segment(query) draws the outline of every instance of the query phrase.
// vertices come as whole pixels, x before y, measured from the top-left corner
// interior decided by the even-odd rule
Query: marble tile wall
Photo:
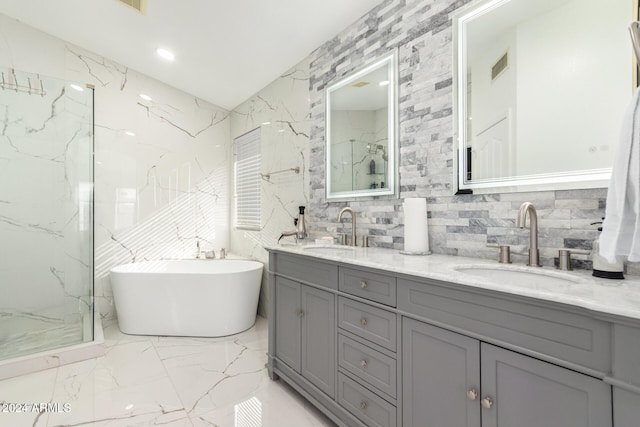
[[[234,252],[268,263],[268,254],[263,247],[275,244],[283,231],[294,230],[294,220],[298,215],[298,206],[309,206],[309,79],[308,75],[309,63],[306,58],[248,100],[234,109],[231,114],[231,138],[235,138],[257,127],[261,127],[262,160],[261,169],[263,174],[300,167],[299,174],[291,171],[272,175],[270,179],[263,178],[261,203],[262,229],[258,231],[244,230],[232,228],[230,232],[231,246]],[[266,294],[266,287],[262,286],[259,313],[265,314],[264,305]],[[292,241],[293,237],[284,238]]]
[[[90,199],[92,175],[92,140],[93,98],[90,91],[74,91],[63,81],[23,72],[4,69],[2,73],[5,89],[0,91],[0,247],[0,324],[0,358],[21,355],[31,348],[30,325],[41,331],[40,347],[44,341],[55,347],[55,343],[76,344],[83,342],[83,319],[91,319],[92,240]]]
[[[195,255],[196,241],[201,241],[203,247],[229,247],[230,122],[228,111],[166,85],[110,60],[41,32],[0,13],[0,69],[12,68],[95,86],[95,260],[96,304],[103,318],[115,317],[108,274],[110,268],[118,264],[164,257],[182,257]],[[152,96],[152,101],[146,101],[138,96],[142,93]]]
[[[596,226],[589,225],[604,215],[606,189],[452,196],[453,169],[452,108],[452,14],[470,0],[385,0],[355,23],[315,50],[310,57],[310,96],[311,118],[310,149],[310,191],[309,222],[317,233],[335,234],[341,230],[336,220],[338,211],[348,203],[358,214],[358,233],[373,235],[372,245],[401,249],[403,245],[403,226],[402,199],[406,197],[426,197],[428,202],[430,247],[433,252],[439,253],[497,259],[496,249],[485,247],[489,242],[515,245],[516,252],[524,252],[524,246],[528,244],[528,230],[515,229],[516,212],[522,201],[532,201],[538,209],[541,253],[544,265],[553,265],[559,247],[590,248],[597,235]],[[400,199],[363,201],[347,203],[327,203],[325,199],[324,172],[324,134],[325,112],[324,96],[326,86],[392,49],[397,49],[399,60],[399,83]],[[589,263],[579,262],[586,256],[576,256],[576,264],[588,267]],[[525,257],[515,253],[514,262],[524,262]]]

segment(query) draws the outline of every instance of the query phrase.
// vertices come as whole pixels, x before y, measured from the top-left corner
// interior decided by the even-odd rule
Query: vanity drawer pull
[[[355,377],[369,384],[392,398],[396,398],[397,388],[397,361],[394,354],[385,354],[372,348],[367,345],[341,334],[338,334],[338,366],[343,370],[350,373]]]
[[[486,397],[482,399],[481,398],[480,404],[481,402],[482,407],[486,409],[490,409],[493,405],[493,402],[491,398],[490,397]]]
[[[393,351],[396,350],[397,321],[396,314],[382,309],[365,304],[340,296],[338,302],[338,327],[375,343]],[[370,289],[363,291],[368,293]]]
[[[296,316],[300,318],[304,317],[305,314],[303,310],[297,310],[296,312]]]
[[[360,420],[362,424],[367,426],[388,427],[400,427],[396,422],[397,416],[397,410],[396,406],[373,392],[368,388],[338,372],[338,393],[337,402],[344,408]]]
[[[387,305],[394,307],[396,304],[396,278],[392,276],[371,272],[339,267],[339,278],[338,289],[344,292]]]

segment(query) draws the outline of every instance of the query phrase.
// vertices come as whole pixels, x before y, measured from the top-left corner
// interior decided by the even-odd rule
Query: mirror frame
[[[393,196],[398,197],[398,167],[397,163],[398,143],[398,69],[397,50],[395,49],[389,53],[376,59],[362,68],[327,86],[325,93],[325,194],[326,202],[342,201],[365,198],[376,198],[380,196]],[[371,72],[382,67],[388,67],[389,84],[387,88],[387,149],[388,153],[387,168],[387,187],[383,188],[334,192],[331,187],[331,94],[337,90],[354,82]]]
[[[476,190],[480,193],[494,192],[555,190],[570,189],[607,188],[611,174],[611,167],[607,168],[542,174],[514,176],[513,177],[472,180],[467,180],[466,160],[467,146],[466,148],[467,132],[466,119],[468,115],[467,104],[467,59],[466,55],[467,23],[511,0],[485,0],[471,3],[460,9],[453,17],[453,125],[455,150],[454,161],[453,186],[455,194],[469,194]],[[633,90],[637,85],[637,63],[634,59],[632,74]],[[633,0],[634,7],[631,11],[630,21],[638,16],[637,0]]]

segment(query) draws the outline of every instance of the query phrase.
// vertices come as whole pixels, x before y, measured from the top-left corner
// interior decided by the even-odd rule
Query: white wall
[[[119,264],[163,257],[193,256],[197,239],[216,249],[229,246],[229,189],[231,152],[229,112],[223,109],[131,70],[119,64],[20,23],[4,15],[0,15],[0,71],[9,67],[34,73],[95,85],[95,256],[96,302],[103,317],[114,317],[114,311],[108,275],[109,268]],[[139,93],[146,93],[154,99],[150,103],[139,98]],[[136,137],[125,135],[125,129],[134,132]],[[19,286],[12,286],[12,292],[23,291]]]
[[[514,171],[512,167],[516,152],[515,139],[517,130],[516,117],[518,116],[516,91],[519,68],[517,63],[518,47],[516,33],[513,29],[504,33],[490,44],[477,49],[480,54],[469,59],[470,79],[473,90],[469,95],[471,101],[469,134],[472,151],[472,179],[498,178],[512,175]],[[510,65],[494,81],[490,71],[494,65],[507,52]]]
[[[591,2],[588,8],[583,1],[573,0],[551,13],[545,14],[518,27],[518,114],[518,174],[590,169],[612,164],[619,128],[626,105],[631,97],[631,89],[628,85],[632,54],[627,28],[630,12],[627,1]],[[584,117],[593,117],[593,107],[598,109],[599,120],[584,121]],[[589,46],[589,52],[583,51],[575,46]],[[580,145],[568,141],[582,141]],[[526,120],[533,116],[538,120]],[[619,28],[614,32],[606,29]],[[548,123],[543,128],[539,123]]]
[[[262,159],[261,168],[263,174],[298,167],[301,173],[287,172],[273,175],[270,180],[263,179],[261,188],[262,218],[262,228],[258,232],[231,228],[231,251],[262,261],[266,264],[262,290],[260,313],[265,314],[264,302],[266,301],[266,273],[268,266],[268,254],[264,247],[276,244],[281,232],[295,229],[293,221],[298,215],[298,206],[308,206],[309,194],[309,120],[308,59],[305,59],[248,100],[234,109],[231,118],[231,137],[235,138],[257,127],[261,128]],[[285,241],[294,241],[292,237],[286,237]]]

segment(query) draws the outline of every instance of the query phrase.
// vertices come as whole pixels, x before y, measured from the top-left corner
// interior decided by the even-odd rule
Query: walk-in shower
[[[83,343],[93,340],[93,90],[80,84],[4,68],[0,85],[0,361]]]

